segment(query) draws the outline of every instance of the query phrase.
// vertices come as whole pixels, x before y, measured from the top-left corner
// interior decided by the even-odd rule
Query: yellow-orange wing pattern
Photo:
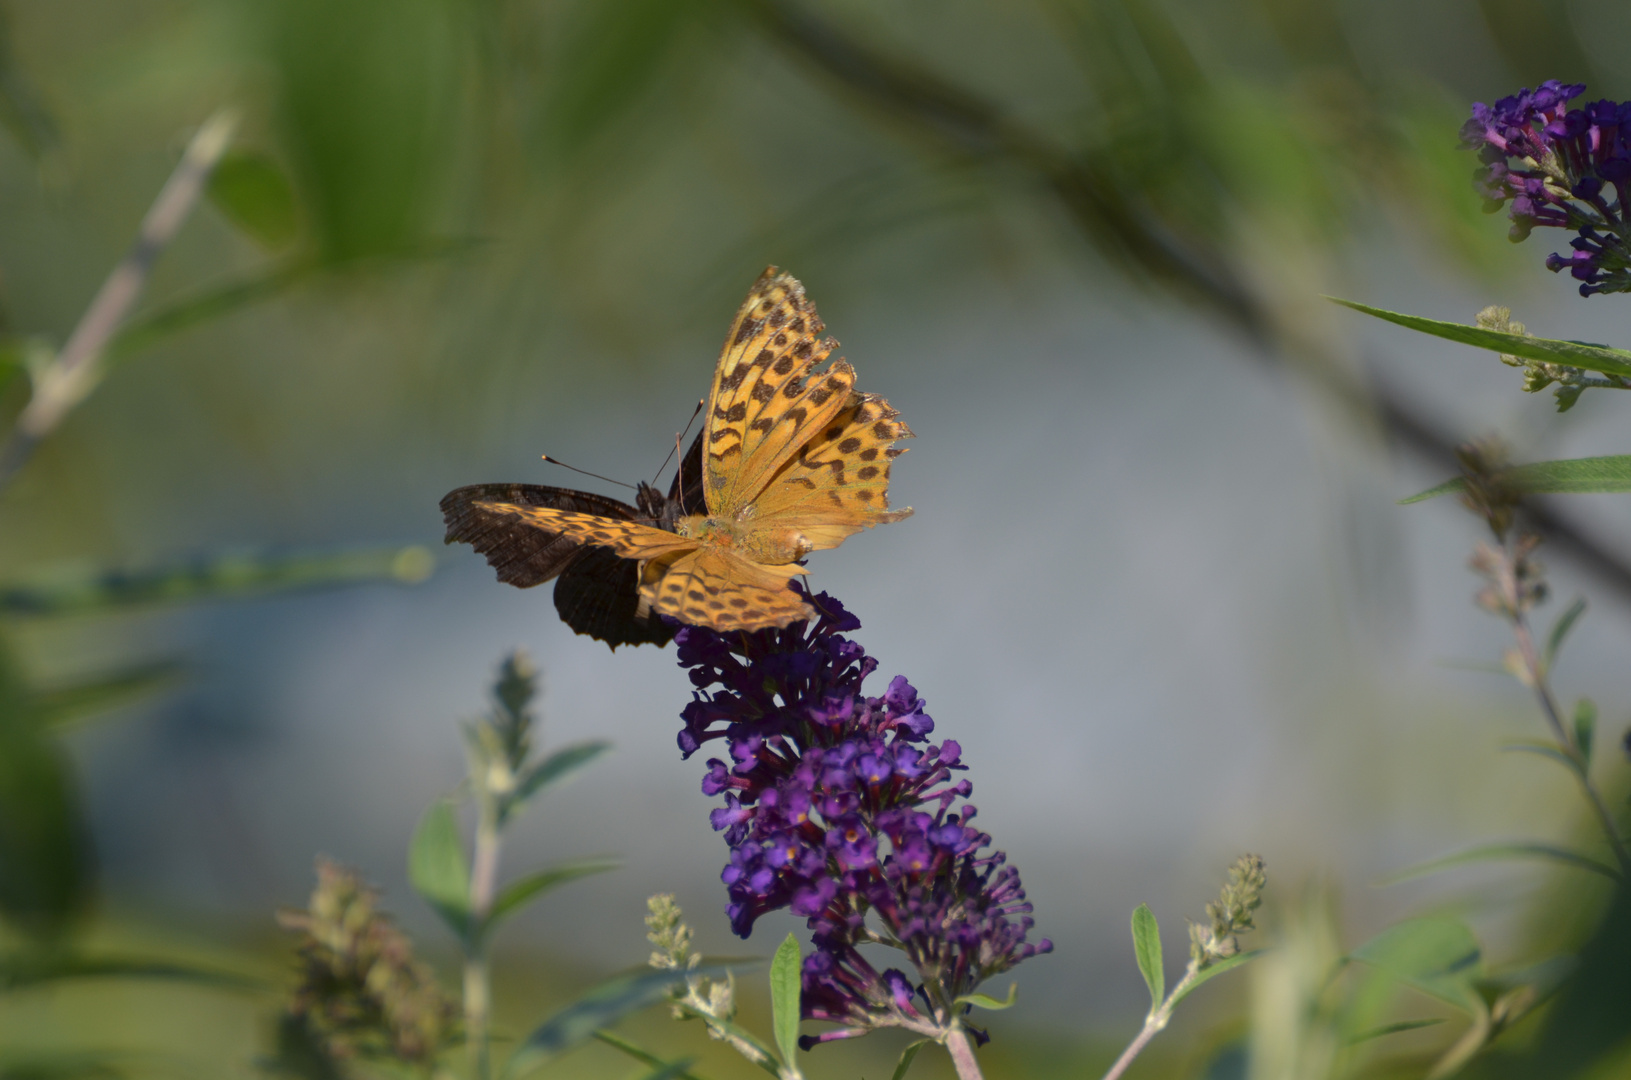
[[[825,329],[799,281],[771,267],[755,283],[734,320],[716,367],[708,403],[704,452],[704,484],[709,515],[715,518],[733,518],[752,501],[775,473],[843,409],[855,382],[854,368],[840,359],[821,374],[810,376],[813,366],[827,359],[837,342],[819,337]]]
[[[622,557],[644,561],[664,555],[694,550],[699,546],[698,541],[668,531],[629,521],[553,508],[494,502],[484,502],[477,505],[489,512],[510,515],[538,528],[561,535],[584,545],[610,548]]]
[[[770,567],[755,563],[710,544],[693,551],[678,553],[653,560],[642,568],[641,595],[653,610],[691,624],[719,630],[757,630],[811,618],[816,612],[788,585],[792,577],[806,573],[794,564]]]

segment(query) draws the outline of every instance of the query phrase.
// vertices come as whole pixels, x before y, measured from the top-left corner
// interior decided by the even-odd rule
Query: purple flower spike
[[[1017,872],[972,823],[977,811],[964,801],[971,792],[958,742],[928,743],[935,726],[916,690],[904,677],[894,677],[882,697],[867,697],[861,684],[878,664],[842,633],[859,629],[859,621],[825,592],[809,599],[819,615],[815,622],[731,636],[688,625],[676,633],[679,659],[696,687],[695,699],[683,711],[679,747],[687,758],[711,740],[725,740],[724,755],[708,760],[703,793],[725,798],[710,818],[731,849],[724,874],[732,930],[747,938],[759,916],[784,907],[807,919],[815,950],[806,957],[803,975],[803,1016],[840,1025],[839,1029],[800,1040],[804,1047],[898,1025],[932,1037],[959,1023],[967,1008],[954,1002],[985,980],[1053,947],[1050,941],[1027,942],[1034,920]],[[917,979],[894,967],[880,972],[860,951],[863,945],[893,946],[910,962]]]
[[[1475,173],[1475,185],[1491,213],[1506,205],[1512,222],[1511,239],[1519,243],[1539,226],[1562,228],[1579,233],[1572,256],[1551,255],[1546,266],[1555,272],[1567,269],[1578,282],[1581,295],[1631,291],[1631,239],[1626,230],[1626,185],[1631,179],[1631,104],[1600,100],[1570,111],[1566,104],[1584,92],[1584,85],[1549,80],[1533,91],[1526,89],[1491,106],[1476,102],[1461,133],[1464,146],[1477,149],[1483,167]]]

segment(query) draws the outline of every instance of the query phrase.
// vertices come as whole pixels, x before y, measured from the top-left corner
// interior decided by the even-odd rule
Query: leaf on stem
[[[1460,866],[1484,862],[1520,859],[1537,859],[1551,861],[1562,865],[1597,873],[1617,882],[1621,876],[1618,870],[1589,856],[1552,844],[1537,842],[1513,842],[1482,845],[1410,866],[1385,876],[1376,882],[1376,886],[1386,886]]]
[[[769,973],[773,1019],[773,1032],[783,1063],[796,1069],[795,1056],[798,1049],[799,1029],[801,1017],[801,992],[802,958],[799,942],[793,934],[789,933],[777,950],[772,960]]]
[[[1573,773],[1579,773],[1578,762],[1558,748],[1556,744],[1541,740],[1526,740],[1510,740],[1502,744],[1502,750],[1516,752],[1529,753],[1555,761]]]
[[[1352,1046],[1390,1035],[1437,1025],[1445,1022],[1444,1018],[1424,1018],[1426,1019],[1405,1020],[1383,1025],[1358,1034],[1350,1038],[1347,1045]]]
[[[1175,1007],[1201,985],[1215,977],[1257,958],[1265,953],[1268,949],[1257,949],[1239,953],[1232,957],[1218,961],[1201,970],[1180,989],[1176,991],[1170,1003],[1170,1007]]]
[[[555,752],[534,766],[522,776],[509,800],[510,814],[516,813],[533,797],[547,787],[566,778],[612,747],[606,741],[589,741],[569,746]]]
[[[1582,698],[1577,701],[1573,716],[1573,733],[1575,744],[1581,756],[1583,765],[1589,766],[1592,754],[1594,733],[1598,712],[1595,702],[1588,698]]]
[[[37,721],[46,726],[61,727],[92,715],[117,709],[136,702],[178,682],[182,671],[181,665],[168,661],[138,666],[36,693],[33,704]]]
[[[603,859],[585,859],[539,870],[521,877],[502,888],[496,897],[481,932],[488,933],[502,921],[545,893],[557,887],[585,877],[619,868],[621,864],[617,860]]]
[[[1500,479],[1514,491],[1525,494],[1617,493],[1631,491],[1631,454],[1600,457],[1546,461],[1512,466],[1500,472]],[[1424,501],[1441,495],[1461,492],[1465,486],[1464,478],[1456,477],[1417,494],[1397,500],[1401,506]]]
[[[124,978],[181,982],[227,989],[264,990],[268,985],[261,980],[232,972],[194,966],[165,959],[52,952],[36,954],[13,953],[0,958],[0,990],[13,990],[66,980],[94,978]]]
[[[453,803],[447,800],[439,800],[428,808],[421,820],[410,845],[408,870],[411,884],[419,894],[461,938],[467,937],[471,929],[469,905],[469,871]]]
[[[293,184],[274,160],[264,153],[237,149],[228,153],[217,163],[206,193],[219,210],[242,231],[264,246],[273,249],[284,247],[295,239],[298,233],[299,219]]]
[[[1334,297],[1326,297],[1335,303],[1426,334],[1503,354],[1586,369],[1610,375],[1631,376],[1631,352],[1599,345],[1574,341],[1538,338],[1393,312]]]
[[[1140,904],[1133,913],[1131,923],[1132,934],[1137,963],[1149,990],[1152,1002],[1151,1011],[1159,1009],[1165,998],[1163,958],[1158,923],[1148,904]]]
[[[724,974],[727,969],[718,965],[705,965],[683,971],[642,969],[611,978],[593,988],[532,1031],[517,1049],[501,1072],[503,1078],[513,1078],[533,1069],[596,1034],[597,1030],[613,1023],[625,1016],[667,998],[671,990],[684,983],[687,977],[713,977]]]
[[[996,999],[988,995],[980,993],[973,993],[959,996],[953,1000],[955,1004],[966,1004],[990,1011],[1000,1011],[1011,1007],[1017,1000],[1017,983],[1011,983],[1009,991],[1005,999]]]
[[[1555,621],[1548,637],[1543,656],[1545,668],[1550,669],[1563,643],[1575,624],[1587,609],[1587,602],[1584,597],[1576,597],[1566,610]]]
[[[635,1043],[612,1032],[604,1030],[599,1030],[593,1033],[593,1038],[624,1053],[635,1060],[659,1070],[669,1068],[676,1064],[680,1064],[687,1068],[691,1063],[690,1059],[677,1063],[669,1063]],[[702,1080],[696,1074],[686,1071],[671,1074],[679,1080]]]
[[[1474,986],[1482,971],[1481,949],[1475,937],[1461,920],[1448,917],[1428,917],[1407,920],[1386,929],[1352,952],[1352,958],[1379,969],[1397,980],[1476,1018],[1487,1016],[1487,1008]]]

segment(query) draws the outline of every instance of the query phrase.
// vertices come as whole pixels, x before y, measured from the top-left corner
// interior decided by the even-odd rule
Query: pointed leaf
[[[1587,609],[1587,602],[1584,597],[1577,597],[1553,624],[1544,652],[1544,663],[1549,670],[1565,639],[1575,624]]]
[[[1618,493],[1631,491],[1631,454],[1602,457],[1545,461],[1512,466],[1500,472],[1501,480],[1516,491],[1526,494]],[[1412,496],[1397,501],[1402,505],[1417,503],[1443,494],[1456,493],[1464,490],[1464,479],[1457,477]]]
[[[1573,717],[1573,732],[1576,746],[1579,750],[1584,763],[1589,766],[1592,753],[1595,726],[1598,715],[1597,707],[1591,699],[1582,698],[1577,701]]]
[[[161,662],[131,668],[38,693],[34,697],[34,707],[39,721],[49,726],[60,727],[97,713],[115,710],[138,701],[178,682],[182,672],[182,666],[173,662]]]
[[[1578,774],[1578,763],[1552,743],[1539,740],[1509,740],[1502,745],[1502,750],[1532,754],[1555,761],[1570,771]]]
[[[1545,339],[1490,330],[1479,327],[1392,312],[1333,297],[1326,297],[1335,303],[1417,331],[1460,343],[1522,358],[1561,364],[1612,375],[1631,376],[1631,352],[1599,345],[1573,341]]]
[[[1159,1008],[1165,999],[1163,958],[1158,923],[1148,904],[1140,904],[1134,911],[1131,924],[1136,960],[1150,992],[1153,1010]]]
[[[1484,1015],[1488,1011],[1473,985],[1482,973],[1481,949],[1471,932],[1461,920],[1447,917],[1429,917],[1409,920],[1388,928],[1354,951],[1352,958],[1376,967],[1402,982],[1475,1017]]]
[[[1621,875],[1615,868],[1583,854],[1550,844],[1517,842],[1482,845],[1407,867],[1379,879],[1376,885],[1385,886],[1460,866],[1483,862],[1519,859],[1541,859],[1599,874],[1618,882]]]
[[[533,900],[554,888],[585,877],[619,868],[619,861],[605,859],[590,859],[562,864],[525,875],[505,886],[496,897],[483,929],[483,933],[489,932],[504,919],[517,912]]]
[[[208,195],[217,208],[240,229],[267,248],[280,248],[292,242],[298,233],[298,215],[293,185],[279,166],[268,155],[246,150],[227,152],[216,166],[209,182]]]
[[[931,1040],[921,1039],[910,1044],[903,1050],[897,1065],[890,1080],[904,1080],[910,1066],[922,1047],[929,1044]]]
[[[677,1080],[675,1078],[690,1077],[689,1067],[694,1063],[694,1059],[686,1058],[675,1062],[663,1065],[646,1075],[642,1080]]]
[[[670,991],[683,985],[687,977],[711,977],[724,974],[726,969],[712,965],[704,965],[684,971],[640,969],[604,981],[558,1012],[528,1035],[502,1070],[502,1077],[515,1077],[540,1065],[596,1034],[597,1029],[608,1026],[626,1015],[668,998]]]
[[[572,745],[557,751],[527,771],[520,780],[509,801],[515,812],[530,799],[546,787],[567,777],[612,747],[606,741],[590,741]]]
[[[193,966],[165,959],[122,956],[53,952],[34,954],[14,952],[0,957],[0,990],[13,990],[67,980],[98,978],[128,978],[192,983],[228,989],[263,990],[267,988],[265,981],[232,972]]]
[[[789,933],[777,950],[769,969],[774,1036],[784,1064],[795,1068],[795,1056],[798,1049],[799,1029],[801,1014],[801,990],[802,958],[799,942],[793,934]]]
[[[1186,986],[1175,992],[1170,1006],[1174,1007],[1206,982],[1215,977],[1251,961],[1264,954],[1267,949],[1257,949],[1241,953],[1234,956],[1217,962],[1200,971]]]
[[[453,804],[440,799],[426,810],[414,835],[409,851],[409,879],[415,890],[462,939],[470,933],[469,888],[468,867]]]
[[[659,1070],[670,1067],[670,1063],[633,1042],[613,1032],[605,1030],[598,1030],[592,1035],[595,1039],[622,1052],[637,1061]],[[679,1080],[702,1080],[696,1074],[685,1071],[672,1074]],[[691,1062],[687,1059],[682,1063],[688,1067]]]
[[[1390,1035],[1440,1024],[1445,1022],[1443,1018],[1427,1018],[1421,1019],[1399,1021],[1368,1030],[1352,1037],[1347,1044],[1351,1046]]]
[[[1000,1011],[1011,1007],[1017,1000],[1017,983],[1011,983],[1009,991],[1005,999],[999,1000],[982,993],[975,993],[959,996],[954,999],[954,1003],[967,1004],[990,1011]]]

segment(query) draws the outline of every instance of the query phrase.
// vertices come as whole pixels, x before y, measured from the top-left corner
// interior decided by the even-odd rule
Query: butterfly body
[[[583,492],[523,485],[477,485],[452,491],[442,502],[449,540],[469,542],[487,557],[502,580],[525,587],[561,574],[556,605],[573,629],[615,644],[667,640],[673,631],[658,615],[720,630],[756,630],[808,618],[814,613],[789,582],[806,571],[796,563],[815,550],[834,547],[859,530],[907,517],[911,509],[888,510],[889,462],[902,452],[891,444],[912,434],[885,400],[854,390],[855,370],[842,359],[815,373],[835,347],[797,281],[770,268],[760,277],[737,315],[715,370],[704,425],[666,496],[646,483],[637,486],[635,507]],[[589,596],[596,618],[569,616],[562,590]]]

